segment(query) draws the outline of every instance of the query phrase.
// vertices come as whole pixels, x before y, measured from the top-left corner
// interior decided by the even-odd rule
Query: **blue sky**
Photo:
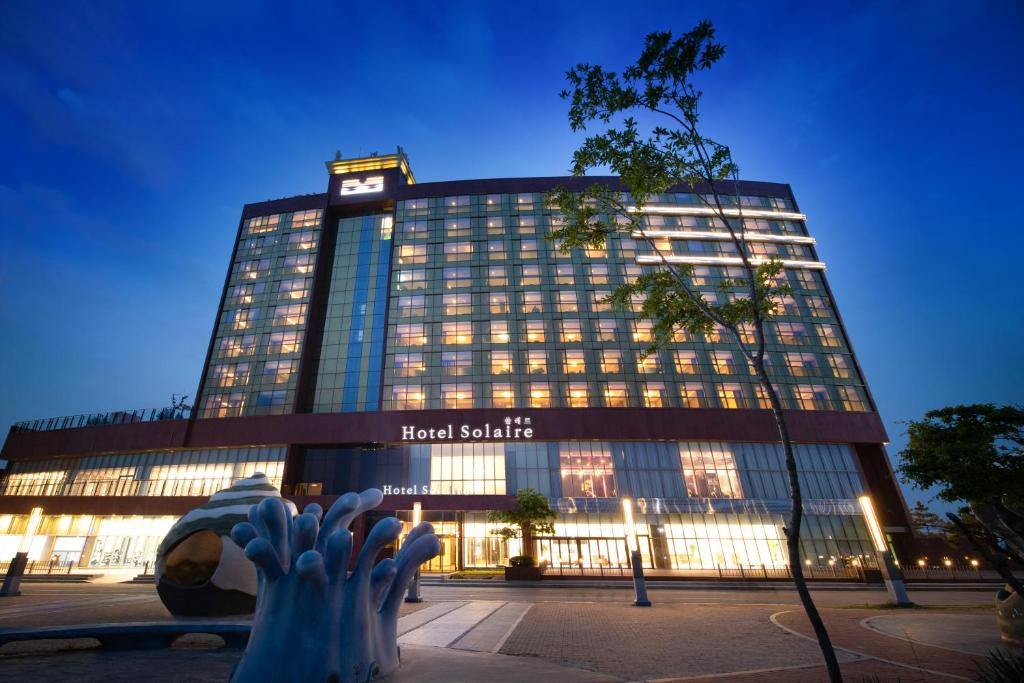
[[[578,136],[570,133],[559,94],[566,68],[583,61],[620,69],[638,54],[644,34],[656,30],[686,31],[701,18],[713,19],[728,54],[704,82],[706,131],[732,147],[746,178],[791,183],[828,267],[828,276],[897,452],[904,442],[902,421],[948,403],[1022,401],[1024,322],[1019,260],[1024,241],[1016,207],[1022,187],[1024,7],[1017,2],[931,2],[530,3],[220,3],[4,2],[0,8],[0,361],[6,390],[0,398],[0,424],[38,417],[167,404],[171,393],[195,392],[242,204],[325,189],[325,162],[338,148],[347,156],[405,146],[418,180],[565,174]]]

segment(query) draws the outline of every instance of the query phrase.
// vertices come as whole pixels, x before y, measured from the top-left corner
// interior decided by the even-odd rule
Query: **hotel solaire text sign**
[[[472,441],[531,440],[534,436],[531,417],[506,416],[500,423],[485,422],[474,424],[456,424],[452,423],[431,426],[413,425],[401,425],[400,441],[407,442]]]

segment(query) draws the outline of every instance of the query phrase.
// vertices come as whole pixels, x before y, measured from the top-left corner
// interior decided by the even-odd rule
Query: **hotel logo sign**
[[[339,194],[343,197],[354,195],[382,192],[384,188],[384,176],[372,176],[361,180],[356,178],[346,179],[342,181]]]
[[[465,424],[459,425],[449,424],[440,426],[424,427],[416,425],[401,425],[401,440],[405,442],[426,442],[464,440],[477,441],[506,440],[530,440],[535,436],[530,417],[506,416],[502,423]]]

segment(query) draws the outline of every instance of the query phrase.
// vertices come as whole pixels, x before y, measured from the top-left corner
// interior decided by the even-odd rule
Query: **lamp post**
[[[28,555],[33,538],[40,525],[43,511],[42,507],[35,507],[31,511],[27,526],[20,542],[18,551],[12,559],[0,590],[0,597],[20,595],[20,584],[27,565]]]
[[[886,543],[884,535],[874,510],[871,498],[864,494],[858,499],[864,515],[882,574],[883,580],[891,601],[897,605],[906,607],[914,605],[907,594],[902,575],[895,563]]]
[[[641,607],[650,607],[652,602],[648,599],[642,561],[642,556],[639,550],[634,521],[631,498],[625,496],[622,500],[627,546],[630,553],[635,596],[634,606]]]
[[[418,603],[422,602],[422,598],[420,594],[420,570],[418,567],[413,578],[409,585],[406,597],[404,602],[411,603]],[[413,502],[412,528],[414,529],[422,522],[422,511],[420,502]]]

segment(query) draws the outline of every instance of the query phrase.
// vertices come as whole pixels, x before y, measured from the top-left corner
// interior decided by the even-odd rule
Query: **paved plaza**
[[[388,680],[403,683],[418,681],[558,682],[641,681],[816,681],[825,679],[819,653],[794,592],[784,588],[766,590],[652,589],[652,608],[637,608],[630,605],[631,591],[615,588],[460,586],[428,585],[423,588],[424,603],[403,606],[398,628],[404,668]],[[916,591],[911,596],[922,608],[906,610],[878,609],[886,594],[878,589],[817,590],[815,594],[849,681],[876,674],[883,681],[971,680],[988,649],[999,646],[991,591]],[[118,652],[88,649],[90,642],[13,643],[0,648],[0,680],[163,681],[226,681],[241,651],[220,648],[215,636],[189,636],[167,650]],[[80,585],[25,584],[23,596],[0,600],[0,630],[101,623],[172,621],[149,585]]]

